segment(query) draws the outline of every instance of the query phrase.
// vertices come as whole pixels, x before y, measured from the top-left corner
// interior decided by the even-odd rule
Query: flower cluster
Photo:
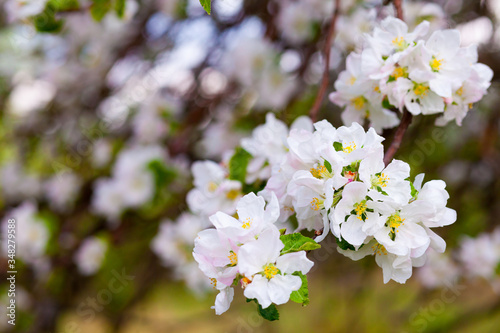
[[[160,146],[138,146],[121,152],[114,166],[113,173],[113,177],[108,179],[99,179],[95,184],[95,191],[92,204],[96,213],[106,216],[111,221],[116,221],[125,208],[134,207],[139,207],[153,198],[155,187],[155,182],[154,173],[151,167],[151,163],[159,163],[163,165],[166,159],[166,153]]]
[[[477,49],[475,45],[464,47],[460,47],[460,33],[456,30],[437,30],[428,36],[429,22],[425,21],[421,23],[411,32],[403,21],[393,17],[388,17],[370,34],[365,34],[364,47],[360,53],[351,53],[346,60],[346,70],[341,73],[335,83],[335,91],[330,96],[331,101],[345,109],[342,114],[344,124],[362,123],[366,118],[377,131],[397,126],[399,121],[395,113],[389,109],[397,109],[401,111],[405,108],[414,115],[443,113],[436,121],[436,125],[443,125],[454,119],[459,126],[473,104],[482,98],[490,84],[493,74],[492,70],[486,65],[477,63]]]
[[[455,211],[446,207],[448,196],[443,181],[431,181],[422,185],[423,175],[418,175],[413,182],[409,182],[410,168],[406,162],[395,160],[384,167],[382,139],[371,127],[366,133],[358,123],[336,129],[325,120],[314,124],[316,131],[292,130],[288,138],[289,152],[269,180],[263,194],[275,192],[286,214],[279,217],[286,219],[295,212],[298,223],[296,231],[324,229],[317,241],[324,239],[330,229],[338,241],[341,253],[355,260],[371,254],[376,255],[376,261],[383,269],[385,283],[392,279],[403,284],[411,275],[412,266],[417,266],[424,262],[426,249],[430,247],[442,253],[445,247],[444,241],[429,228],[451,225],[456,219]]]
[[[492,233],[482,233],[476,238],[466,237],[462,239],[458,253],[459,260],[463,267],[464,275],[470,278],[482,278],[490,282],[494,290],[498,293],[500,293],[500,228],[497,227]]]
[[[211,288],[209,282],[199,269],[197,263],[192,259],[193,240],[199,232],[210,226],[210,223],[207,218],[187,212],[183,212],[175,222],[170,220],[165,220],[160,224],[158,233],[152,240],[150,245],[152,250],[161,259],[162,265],[173,269],[174,277],[180,280],[184,280],[190,289],[199,294]]]
[[[208,229],[199,233],[195,240],[193,255],[203,273],[212,281],[213,287],[219,290],[214,307],[217,315],[225,312],[229,307],[234,295],[233,286],[240,284],[244,289],[244,295],[249,299],[256,299],[262,309],[270,308],[271,304],[284,304],[290,299],[293,292],[299,292],[303,286],[304,274],[308,273],[314,263],[306,258],[306,250],[316,248],[317,244],[311,239],[306,240],[306,246],[296,247],[297,242],[292,241],[291,235],[284,235],[280,236],[280,232],[274,224],[277,220],[279,215],[278,203],[275,197],[267,205],[263,198],[251,193],[242,198],[237,205],[237,218],[233,217],[222,212],[218,212],[209,218],[215,229]]]

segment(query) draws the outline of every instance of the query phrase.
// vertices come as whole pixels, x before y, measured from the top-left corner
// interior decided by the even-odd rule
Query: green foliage
[[[336,151],[341,151],[343,150],[343,146],[341,142],[335,142],[334,141],[333,146]]]
[[[332,171],[332,167],[330,163],[326,160],[325,159],[324,164],[325,168],[331,173]]]
[[[33,23],[35,27],[38,32],[43,32],[52,33],[59,32],[62,28],[64,21],[56,19],[55,15],[56,13],[54,6],[49,3],[45,8],[43,12],[33,17]]]
[[[159,160],[153,160],[147,164],[147,168],[153,173],[155,180],[155,185],[157,189],[165,186],[169,183],[175,179],[176,172],[171,169],[167,168],[163,162]]]
[[[296,272],[292,274],[298,276],[302,279],[302,284],[300,289],[291,293],[290,298],[293,302],[299,303],[303,306],[304,306],[308,305],[310,301],[309,299],[308,284],[307,277],[303,274],[300,272]]]
[[[125,13],[125,8],[126,4],[125,0],[116,0],[115,3],[115,7],[114,5],[115,11],[116,13],[119,18],[123,18]]]
[[[101,21],[111,8],[112,4],[110,0],[92,0],[92,4],[90,10],[90,12],[94,20],[99,21]]]
[[[340,239],[336,238],[337,245],[343,250],[355,250],[354,246],[349,243],[346,241],[341,237]]]
[[[229,177],[231,180],[235,180],[239,181],[244,184],[246,176],[247,168],[249,162],[252,157],[253,156],[241,147],[237,147],[234,154],[231,158],[229,162]]]
[[[284,245],[284,247],[281,251],[281,254],[291,253],[292,252],[305,251],[309,251],[317,249],[321,247],[316,241],[299,233],[292,233],[294,234],[282,235],[281,234],[280,238]]]
[[[79,8],[79,4],[78,0],[49,0],[48,3],[56,11],[63,11],[74,10]]]
[[[211,0],[200,0],[200,3],[204,9],[207,13],[208,14],[210,15],[211,13]]]
[[[247,299],[247,303],[248,302],[254,301],[258,306],[258,313],[265,319],[271,321],[279,320],[279,313],[275,305],[276,304],[272,304],[268,307],[264,309],[262,307],[258,302],[256,299]]]
[[[395,109],[395,106],[391,104],[389,103],[391,102],[389,102],[387,97],[385,97],[382,102],[382,106],[387,109]],[[389,81],[390,83],[390,80]]]

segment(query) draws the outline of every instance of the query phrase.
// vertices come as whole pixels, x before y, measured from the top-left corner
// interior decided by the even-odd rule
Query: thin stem
[[[404,21],[403,14],[402,4],[402,0],[393,0],[393,4],[395,9],[397,18]]]
[[[384,157],[384,162],[386,166],[393,158],[395,154],[398,150],[400,146],[405,133],[410,124],[412,120],[412,114],[408,112],[409,111],[404,107],[402,117],[399,126],[396,131],[396,132],[390,146],[387,150]],[[397,18],[403,20],[403,16],[402,1],[400,0],[393,0],[393,4],[396,12]]]
[[[310,111],[310,117],[314,123],[317,119],[318,113],[328,86],[329,77],[330,55],[331,45],[335,30],[336,23],[338,16],[340,12],[340,0],[335,0],[335,8],[333,12],[332,17],[328,31],[324,46],[324,57],[325,65],[321,83],[320,88],[317,95],[313,106]]]
[[[412,114],[410,113],[404,107],[403,115],[400,122],[399,126],[397,129],[392,142],[391,143],[384,156],[384,165],[388,165],[393,158],[395,154],[398,150],[400,146],[405,133],[410,124],[412,120]]]

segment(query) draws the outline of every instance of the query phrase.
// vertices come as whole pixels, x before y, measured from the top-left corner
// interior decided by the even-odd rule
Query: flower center
[[[456,92],[456,93],[458,96],[462,96],[463,94],[463,87],[460,87]]]
[[[214,192],[217,188],[218,187],[216,183],[212,181],[208,183],[208,191],[210,192]]]
[[[228,191],[226,194],[226,198],[230,200],[234,200],[239,196],[240,192],[237,190],[233,190],[235,189]]]
[[[443,64],[444,60],[442,59],[436,59],[434,56],[430,62],[430,66],[431,68],[434,72],[438,72]]]
[[[401,51],[405,49],[409,44],[407,43],[406,42],[403,37],[400,36],[393,39],[392,42],[393,46],[395,47],[397,51]]]
[[[214,278],[210,278],[211,283],[210,281],[210,283],[213,287],[215,290],[217,285],[217,280]]]
[[[372,185],[377,186],[386,187],[388,182],[390,178],[386,175],[383,173],[382,173],[379,175],[374,177],[372,181]]]
[[[276,268],[274,264],[268,264],[264,269],[264,274],[266,278],[271,279],[275,277],[278,273],[279,271],[277,267]]]
[[[243,224],[242,223],[242,228],[245,229],[249,229],[252,223],[252,219],[251,218],[247,218]]]
[[[360,220],[362,220],[362,217],[365,212],[367,208],[366,204],[366,200],[361,201],[363,202],[357,203],[354,206],[357,217]]]
[[[238,259],[237,255],[234,251],[230,251],[230,255],[229,253],[228,259],[229,259],[232,266],[233,266],[237,265]]]
[[[313,210],[317,211],[324,208],[324,200],[322,200],[318,198],[314,197],[310,203],[312,211]]]
[[[346,153],[350,153],[356,149],[357,147],[355,143],[353,142],[352,142],[348,145],[343,145],[343,152]]]
[[[352,85],[356,82],[356,78],[353,76],[351,76],[349,80],[350,85]]]
[[[365,99],[363,96],[359,96],[357,97],[352,99],[351,102],[353,103],[356,110],[362,110],[365,105],[366,100]]]
[[[417,84],[414,88],[414,91],[415,95],[424,97],[425,96],[426,96],[429,89],[429,87],[427,87],[421,84]]]
[[[396,67],[393,72],[392,75],[394,78],[396,80],[401,77],[408,77],[408,75],[405,68],[400,67]]]
[[[374,254],[379,255],[384,254],[382,255],[387,255],[387,251],[385,247],[382,245],[378,243],[377,244],[372,246],[372,247]]]
[[[398,229],[400,225],[404,225],[403,221],[405,221],[396,213],[395,213],[388,218],[387,222],[387,226],[388,226],[391,228]]]
[[[379,86],[375,86],[373,90],[374,92],[381,93],[380,88]]]
[[[330,178],[332,177],[331,173],[328,170],[324,165],[320,165],[319,167],[313,168],[310,169],[310,172],[313,176],[314,177],[319,179]]]

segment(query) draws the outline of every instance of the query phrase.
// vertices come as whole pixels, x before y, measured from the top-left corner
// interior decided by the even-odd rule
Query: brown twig
[[[409,111],[404,107],[402,117],[398,128],[397,129],[392,142],[391,143],[384,156],[384,162],[386,166],[391,161],[395,154],[398,150],[400,146],[405,133],[410,124],[412,120],[412,114],[408,112]],[[397,18],[403,20],[403,15],[402,4],[401,0],[393,0],[393,4],[396,12]]]
[[[397,18],[404,21],[403,14],[402,4],[402,0],[393,0],[393,4],[395,9]]]
[[[318,113],[324,97],[328,85],[329,77],[329,67],[330,53],[331,45],[335,30],[336,23],[338,16],[340,12],[340,0],[335,0],[335,7],[330,24],[325,42],[324,49],[324,56],[325,66],[320,87],[313,106],[310,111],[310,117],[314,123],[317,119]]]
[[[388,165],[398,150],[400,146],[405,133],[410,124],[412,120],[412,114],[408,112],[405,107],[398,129],[397,129],[392,142],[391,143],[384,156],[384,165]]]

